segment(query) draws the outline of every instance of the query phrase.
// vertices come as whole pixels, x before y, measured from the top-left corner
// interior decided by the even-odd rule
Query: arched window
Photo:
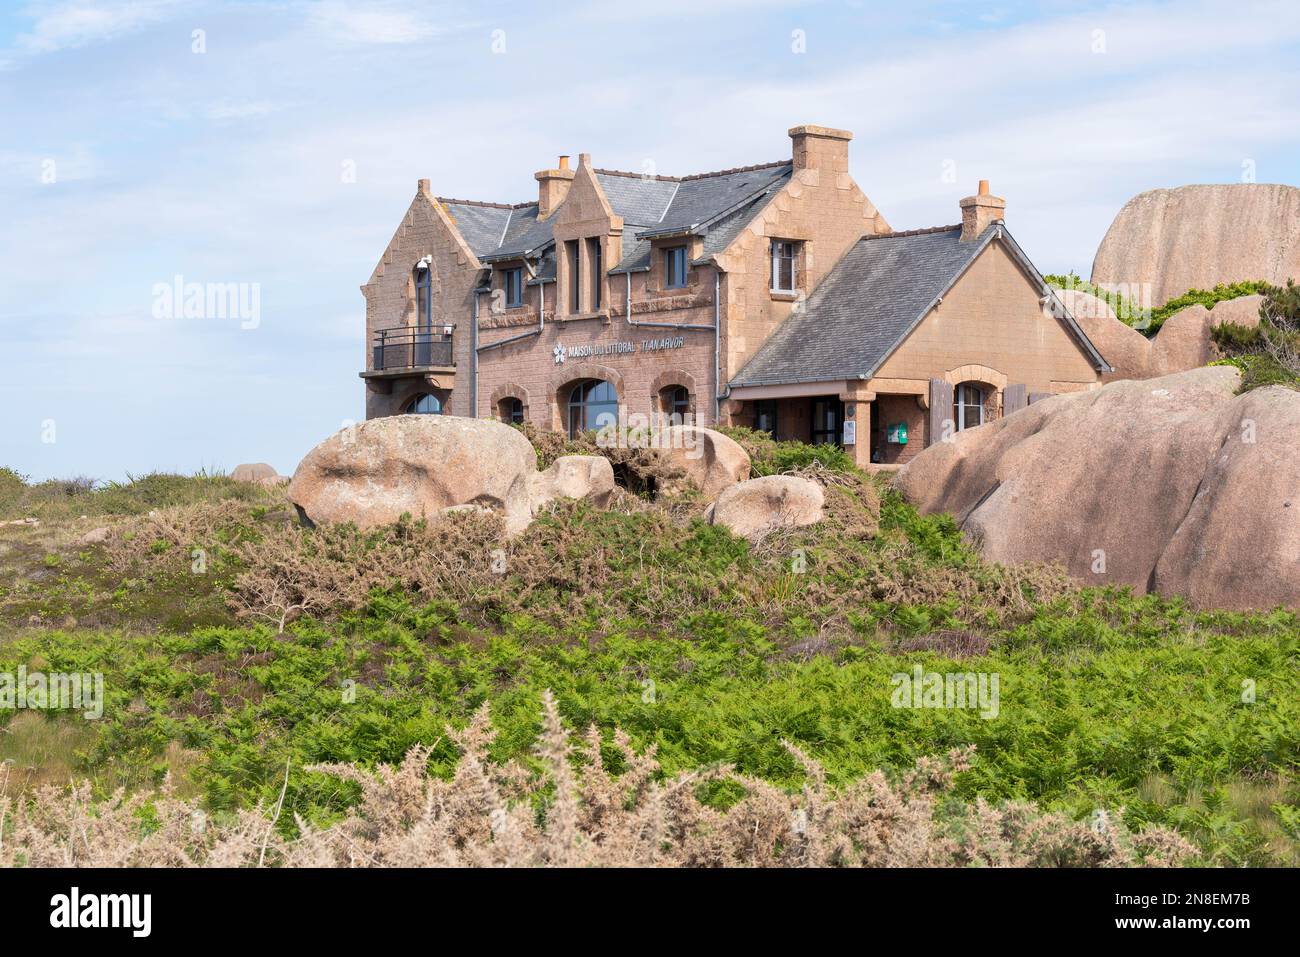
[[[688,389],[684,386],[677,385],[664,388],[660,393],[661,408],[664,413],[677,416],[683,420],[690,410],[690,395]]]
[[[407,405],[404,410],[405,414],[443,414],[443,405],[437,396],[428,393],[415,396]]]
[[[571,438],[576,437],[582,432],[597,429],[617,423],[618,409],[617,393],[612,384],[603,380],[586,380],[575,385],[570,394],[568,402],[568,433]]]
[[[499,414],[502,421],[508,424],[521,424],[525,421],[523,401],[516,397],[506,397],[499,402]]]
[[[955,386],[953,420],[957,431],[982,425],[985,420],[985,412],[986,392],[982,386],[973,382],[965,382]]]

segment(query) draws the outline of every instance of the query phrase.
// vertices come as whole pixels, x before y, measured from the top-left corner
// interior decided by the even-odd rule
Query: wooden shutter
[[[1028,400],[1029,404],[1052,397],[1053,393],[1044,392],[1029,393]]]
[[[1009,415],[1027,406],[1028,402],[1026,385],[1019,383],[1007,384],[1004,392],[1003,415]]]
[[[943,379],[930,379],[929,433],[927,439],[927,445],[940,441],[944,433],[944,424],[951,421],[954,395],[953,385]],[[956,426],[949,426],[950,430]]]

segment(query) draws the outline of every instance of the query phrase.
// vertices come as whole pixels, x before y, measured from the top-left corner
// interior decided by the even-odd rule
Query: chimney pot
[[[538,203],[538,215],[540,219],[547,219],[563,201],[576,174],[569,166],[569,155],[559,155],[558,168],[542,170],[534,175],[539,184]]]
[[[979,181],[978,191],[978,195],[982,196],[986,196],[990,195],[989,188],[989,182],[986,178]]]

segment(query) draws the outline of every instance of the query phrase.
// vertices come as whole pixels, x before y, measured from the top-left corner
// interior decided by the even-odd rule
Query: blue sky
[[[1006,200],[1008,225],[1042,270],[1088,273],[1098,243],[1121,204],[1144,188],[1239,181],[1248,168],[1259,182],[1300,183],[1300,10],[1294,2],[1138,3],[771,2],[659,0],[653,3],[204,2],[200,0],[50,1],[0,6],[0,355],[0,462],[37,478],[77,475],[116,479],[157,469],[191,471],[265,459],[287,473],[314,443],[363,413],[363,302],[360,289],[424,176],[442,196],[516,202],[535,198],[533,174],[562,153],[590,152],[597,166],[679,175],[788,157],[788,127],[811,123],[851,129],[851,173],[896,229],[958,220],[957,201],[985,177]],[[192,282],[257,284],[261,320],[155,318],[155,285],[179,275]]]

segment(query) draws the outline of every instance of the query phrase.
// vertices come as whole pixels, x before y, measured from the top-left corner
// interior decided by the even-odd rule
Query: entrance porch
[[[903,465],[923,449],[929,442],[928,383],[919,383],[908,392],[881,392],[870,389],[874,382],[862,382],[742,388],[732,391],[730,423],[770,433],[776,440],[835,445],[845,449],[860,468]]]

